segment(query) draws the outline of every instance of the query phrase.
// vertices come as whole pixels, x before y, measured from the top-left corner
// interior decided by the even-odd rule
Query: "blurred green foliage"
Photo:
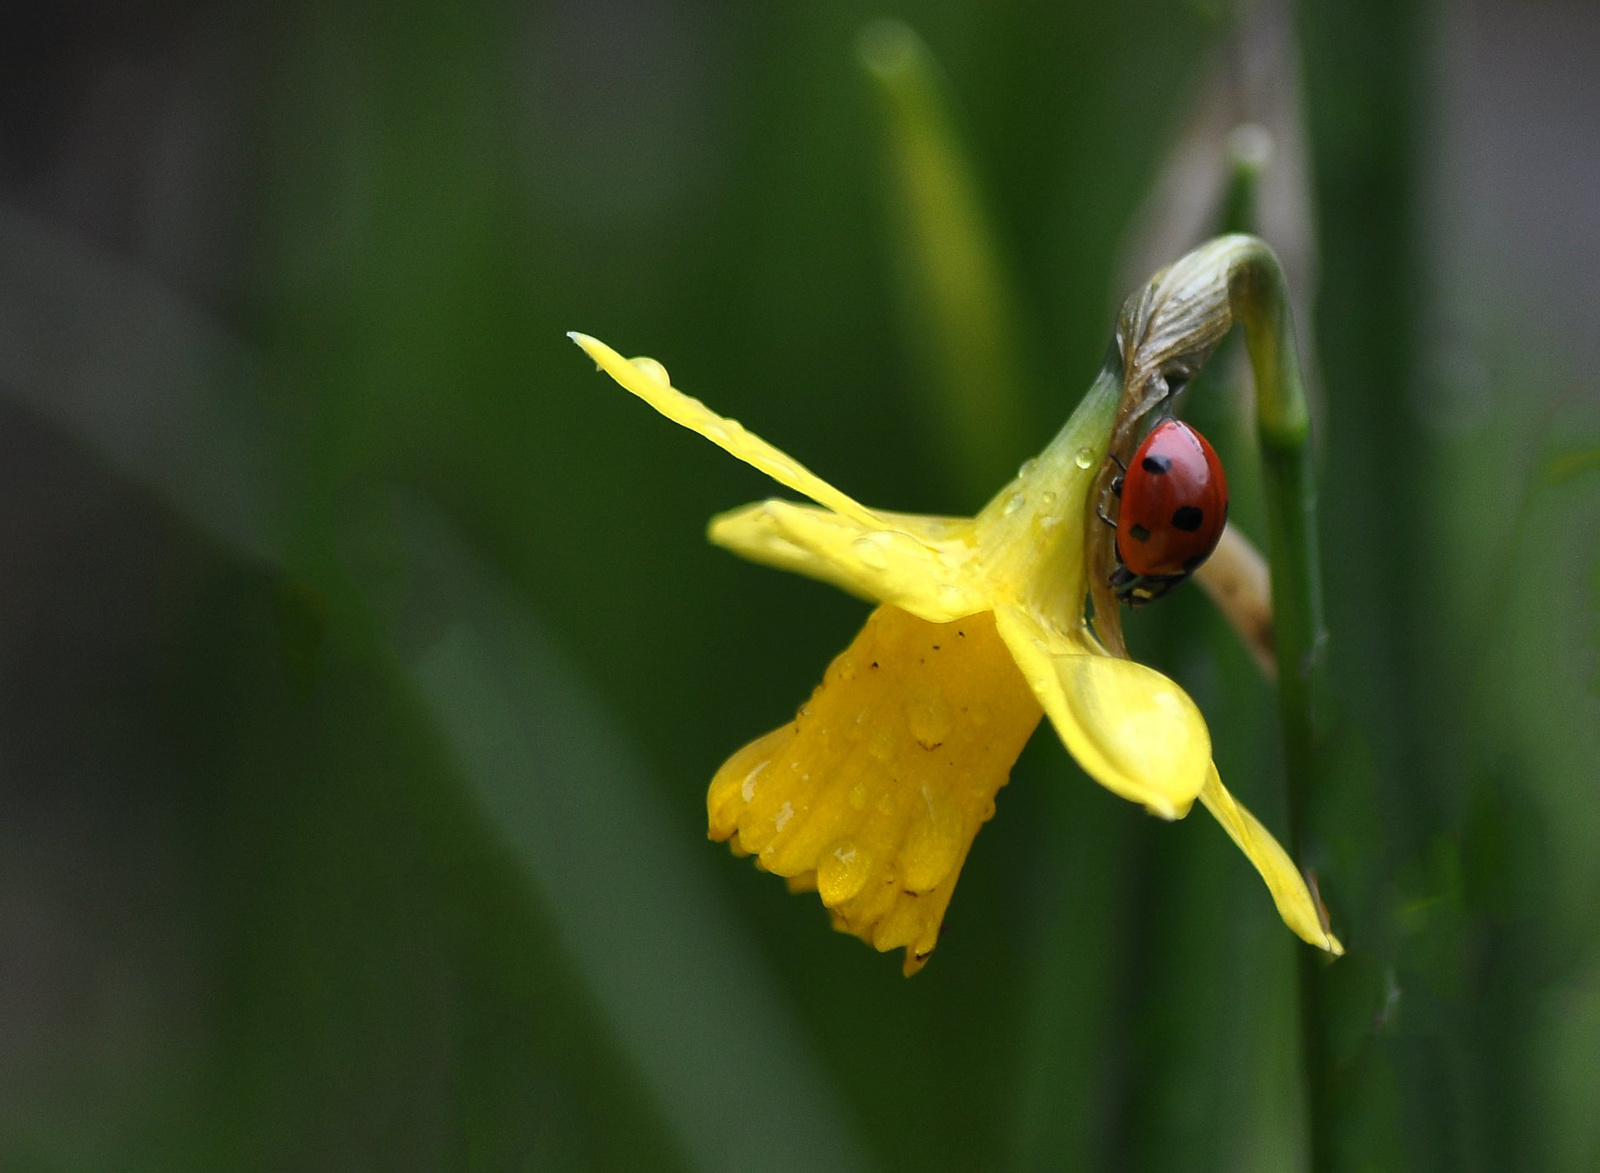
[[[863,618],[861,605],[825,588],[731,560],[703,543],[707,517],[771,490],[758,476],[663,423],[595,374],[562,335],[573,327],[665,362],[677,381],[873,505],[963,513],[1060,426],[1105,350],[1129,228],[1196,90],[1248,33],[1207,4],[911,4],[901,9],[937,59],[924,80],[966,155],[952,199],[999,307],[965,339],[916,332],[917,321],[963,322],[908,244],[941,214],[906,198],[892,109],[855,54],[874,7],[851,4],[293,6],[257,41],[241,272],[228,304],[194,308],[143,271],[15,212],[4,213],[0,378],[15,415],[56,445],[142,541],[127,549],[80,525],[116,601],[67,599],[128,646],[104,665],[27,663],[30,687],[61,690],[72,738],[116,781],[116,804],[74,775],[50,781],[107,821],[92,850],[15,796],[0,844],[37,888],[83,867],[103,1016],[18,1055],[0,1111],[0,1166],[34,1169],[1296,1169],[1305,1150],[1292,941],[1227,839],[1199,820],[1163,826],[1086,782],[1049,736],[1029,747],[967,863],[942,949],[921,977],[828,930],[821,909],[704,841],[703,786],[726,753],[789,715]],[[1568,441],[1595,421],[1556,401],[1536,338],[1492,336],[1491,406],[1473,429],[1435,429],[1411,392],[1426,378],[1416,197],[1425,21],[1418,5],[1307,1],[1298,13],[1322,271],[1314,319],[1326,413],[1322,515],[1335,685],[1310,864],[1352,954],[1321,974],[1338,1169],[1593,1169],[1600,1155],[1591,1091],[1600,1074],[1593,541],[1592,449]],[[1185,591],[1135,624],[1135,652],[1178,677],[1207,713],[1222,774],[1271,827],[1285,825],[1270,689],[1198,592]],[[1237,477],[1237,519],[1261,535],[1226,361],[1191,396]],[[986,354],[1006,424],[981,437],[972,428]]]

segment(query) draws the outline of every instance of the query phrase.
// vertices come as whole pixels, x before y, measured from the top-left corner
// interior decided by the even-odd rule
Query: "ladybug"
[[[1118,565],[1109,579],[1118,599],[1132,607],[1160,598],[1190,575],[1213,552],[1223,532],[1228,512],[1228,495],[1223,465],[1211,445],[1196,429],[1174,418],[1163,419],[1150,431],[1111,488],[1121,501],[1114,542]]]

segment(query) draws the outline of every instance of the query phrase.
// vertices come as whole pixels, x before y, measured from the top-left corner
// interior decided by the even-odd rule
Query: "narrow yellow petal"
[[[1042,714],[986,613],[943,624],[929,624],[895,607],[877,608],[850,647],[833,661],[822,683],[792,721],[734,753],[712,781],[707,796],[709,834],[790,881],[791,891],[816,890],[838,927],[883,950],[905,948],[905,973],[918,970],[935,947],[945,912],[974,836],[993,813],[996,794]]]
[[[587,335],[572,331],[569,335],[614,380],[668,418],[712,441],[724,450],[791,489],[824,506],[867,525],[882,525],[877,514],[819,477],[790,456],[755,435],[737,421],[716,414],[699,401],[673,388],[665,368],[653,359],[643,358],[627,359],[607,345]]]
[[[1329,930],[1320,907],[1287,852],[1247,809],[1237,802],[1221,783],[1219,774],[1213,765],[1199,798],[1250,860],[1265,882],[1281,918],[1302,939],[1336,956],[1344,954],[1344,947]]]
[[[827,582],[869,601],[889,603],[929,622],[942,623],[987,609],[989,603],[961,572],[962,563],[970,556],[970,546],[948,536],[959,531],[959,524],[948,519],[885,514],[884,519],[894,527],[868,526],[829,510],[771,499],[718,516],[708,529],[711,541],[752,560]]]
[[[1149,667],[1101,653],[1086,638],[1076,641],[1046,626],[1024,608],[1007,605],[996,612],[998,630],[1069,752],[1092,779],[1165,819],[1183,818],[1204,786],[1210,766],[1211,745],[1206,725],[1194,702],[1174,683]]]

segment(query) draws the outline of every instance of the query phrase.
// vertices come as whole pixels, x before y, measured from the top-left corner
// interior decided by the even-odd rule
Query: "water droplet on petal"
[[[924,785],[922,795],[926,817],[917,819],[902,846],[900,858],[904,866],[904,886],[918,892],[930,891],[947,877],[951,870],[956,867],[969,839],[962,834],[960,813],[946,795],[936,796]]]
[[[1026,502],[1025,496],[1021,493],[1014,493],[1005,501],[1002,511],[1003,515],[1011,515],[1021,508]]]
[[[913,701],[907,705],[907,718],[910,731],[914,739],[925,749],[932,749],[942,744],[951,733],[952,717],[949,706],[942,698],[930,697],[923,700]]]
[[[663,364],[652,358],[645,356],[640,356],[630,360],[632,365],[651,382],[663,388],[669,388],[671,384],[669,375]]]
[[[1025,478],[1029,476],[1037,466],[1037,458],[1030,458],[1019,467],[1017,475],[1020,478]]]
[[[1079,447],[1074,456],[1074,463],[1080,469],[1087,470],[1093,465],[1093,451],[1087,446]]]
[[[865,885],[871,871],[871,856],[851,839],[845,838],[837,841],[825,848],[817,860],[816,875],[818,892],[825,904],[834,907],[855,897]]]
[[[851,544],[852,551],[863,564],[872,569],[883,569],[888,566],[889,557],[887,548],[889,535],[882,533],[869,533],[854,540]]]
[[[1052,491],[1046,491],[1041,494],[1041,503],[1046,506],[1053,504],[1056,499],[1056,494]]]
[[[763,761],[750,771],[743,781],[741,788],[741,795],[745,804],[752,802],[756,792],[758,777],[770,766],[770,761]]]
[[[791,802],[785,801],[778,813],[774,817],[774,825],[777,832],[781,833],[795,813]]]

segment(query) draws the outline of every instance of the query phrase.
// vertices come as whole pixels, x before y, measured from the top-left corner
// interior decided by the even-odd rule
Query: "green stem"
[[[1291,837],[1297,854],[1305,847],[1305,808],[1313,767],[1315,696],[1321,674],[1324,642],[1320,567],[1317,543],[1309,409],[1304,389],[1282,270],[1273,254],[1258,240],[1242,238],[1251,242],[1241,250],[1241,263],[1233,270],[1230,299],[1244,330],[1256,387],[1258,437],[1261,448],[1268,520],[1268,553],[1272,579],[1280,719],[1285,741]]]
[[[1114,454],[1131,453],[1143,417],[1164,407],[1174,388],[1197,375],[1235,324],[1242,327],[1254,377],[1257,425],[1266,497],[1279,713],[1285,752],[1286,801],[1292,852],[1303,862],[1307,857],[1309,810],[1316,767],[1315,739],[1325,642],[1316,534],[1311,419],[1283,271],[1271,248],[1254,236],[1234,233],[1207,242],[1157,274],[1123,305],[1116,338],[1124,369],[1123,390],[1111,444]],[[1328,1069],[1321,1047],[1319,956],[1302,949],[1299,985],[1306,1103],[1312,1173],[1331,1169]],[[1113,652],[1121,649],[1120,613],[1101,572],[1090,578],[1098,629]],[[1102,569],[1110,564],[1109,538],[1091,529],[1091,562]]]
[[[1252,237],[1244,240],[1230,278],[1230,302],[1243,327],[1254,376],[1267,515],[1278,682],[1278,707],[1285,752],[1286,798],[1292,853],[1303,864],[1307,857],[1308,815],[1314,774],[1317,700],[1322,678],[1325,644],[1310,419],[1283,272],[1271,250]],[[1298,964],[1302,1049],[1311,1171],[1319,1173],[1332,1167],[1331,1136],[1319,1002],[1320,956],[1301,949]]]

